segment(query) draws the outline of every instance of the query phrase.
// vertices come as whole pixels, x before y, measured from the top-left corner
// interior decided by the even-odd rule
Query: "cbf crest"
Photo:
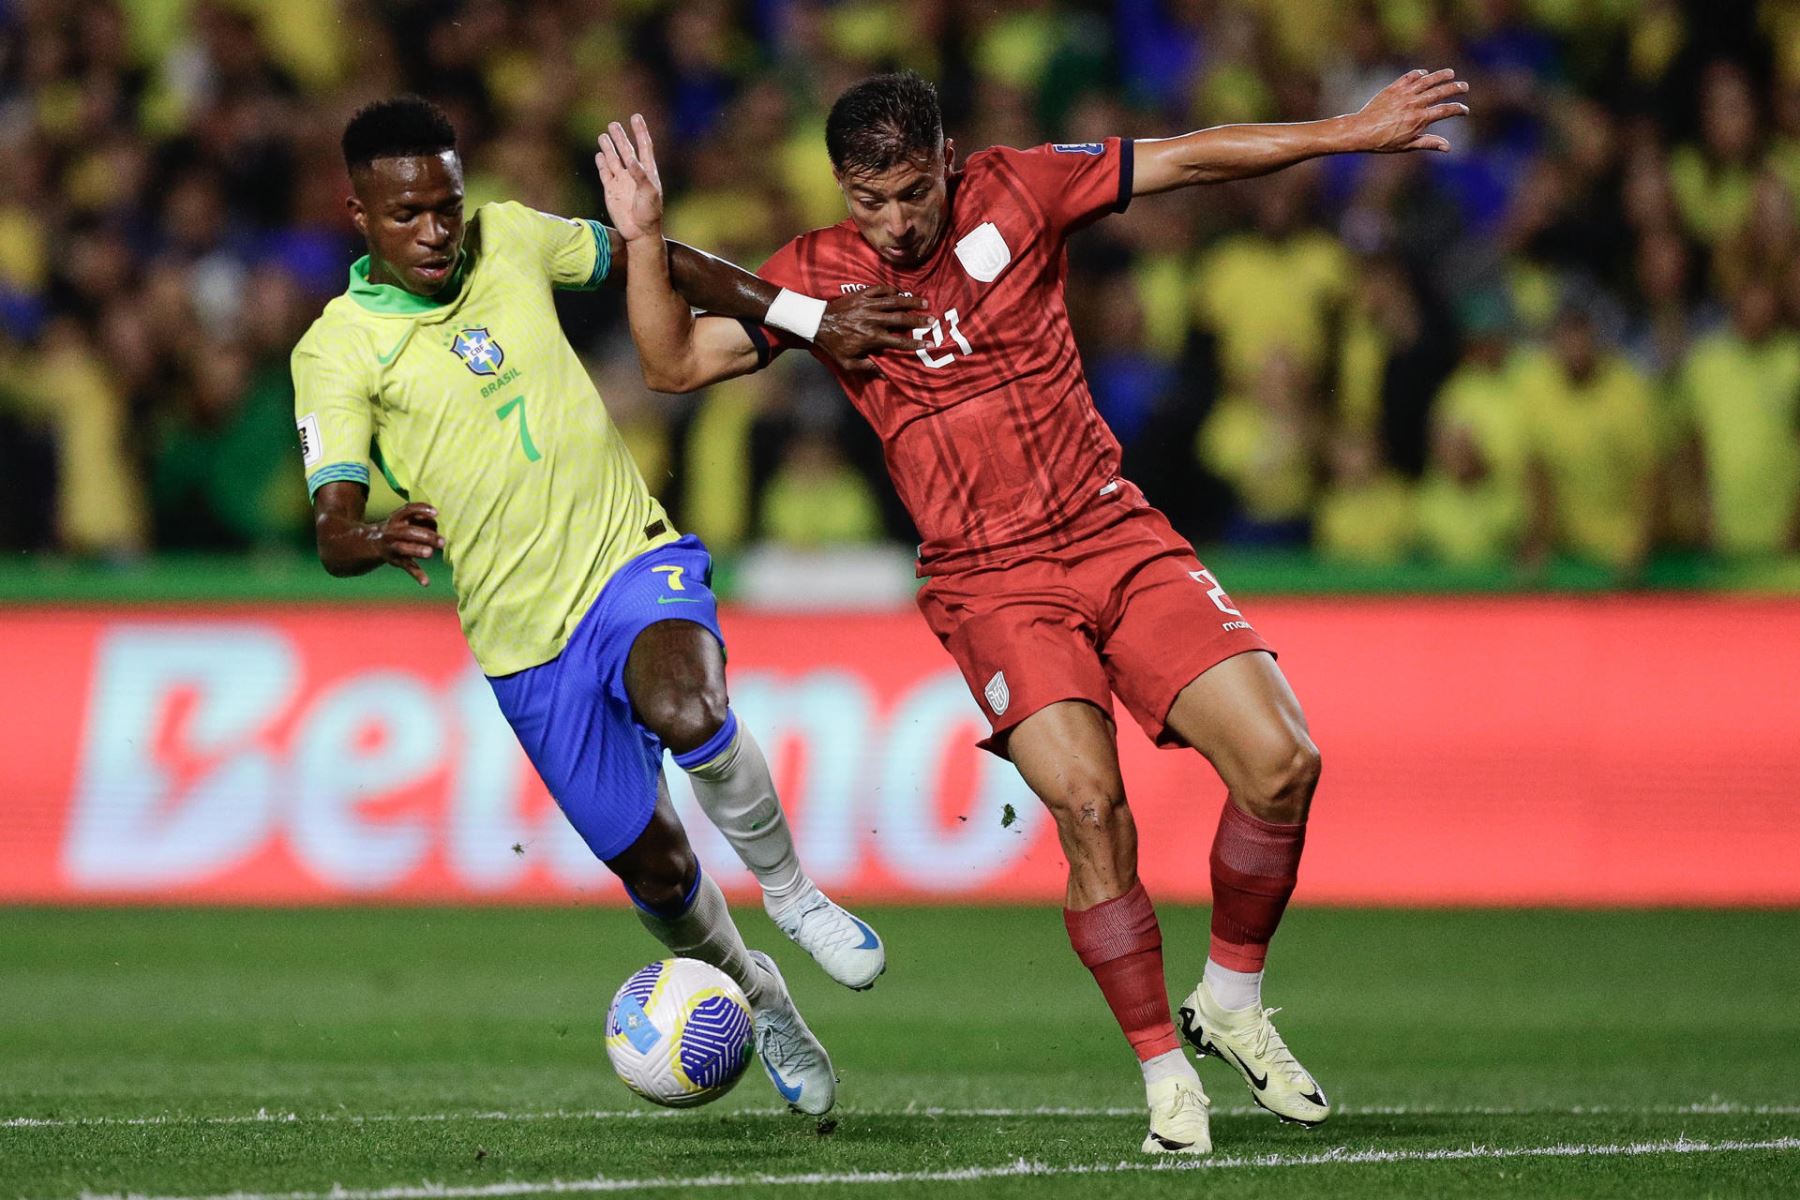
[[[460,330],[450,347],[472,372],[480,376],[494,376],[504,361],[504,351],[485,326]]]

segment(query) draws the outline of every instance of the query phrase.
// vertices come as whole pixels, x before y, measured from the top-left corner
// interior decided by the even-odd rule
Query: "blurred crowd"
[[[754,266],[795,232],[844,217],[822,142],[823,114],[841,87],[870,72],[906,65],[937,81],[958,149],[1171,134],[1216,123],[1305,119],[1353,110],[1406,68],[1452,66],[1471,83],[1472,117],[1444,125],[1453,154],[1337,157],[1255,181],[1140,200],[1071,243],[1070,305],[1096,401],[1125,447],[1126,469],[1196,542],[1313,548],[1334,561],[1536,565],[1566,555],[1630,576],[1659,548],[1756,558],[1794,551],[1800,510],[1800,4],[1613,0],[1123,0],[1112,4],[969,0],[0,0],[0,350],[14,366],[0,381],[0,545],[114,559],[161,549],[253,550],[306,544],[306,496],[294,443],[288,351],[361,252],[348,226],[337,140],[348,114],[368,100],[412,90],[443,103],[462,134],[470,205],[510,197],[559,214],[601,214],[590,154],[604,121],[642,110],[658,135],[671,235]],[[679,399],[644,391],[615,292],[564,297],[563,318],[650,482],[681,524],[726,551],[758,539],[802,546],[910,540],[871,436],[818,365],[791,354],[766,373]]]

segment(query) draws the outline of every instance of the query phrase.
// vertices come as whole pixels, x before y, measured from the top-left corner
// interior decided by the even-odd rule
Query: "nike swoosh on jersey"
[[[410,332],[400,339],[386,355],[377,352],[378,362],[382,365],[389,365],[401,350],[410,338]]]

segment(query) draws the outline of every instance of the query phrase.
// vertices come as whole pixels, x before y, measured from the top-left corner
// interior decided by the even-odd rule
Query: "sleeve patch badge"
[[[318,420],[316,414],[309,414],[298,422],[298,434],[304,467],[310,470],[323,461],[324,453]]]
[[[1092,156],[1098,156],[1104,152],[1104,143],[1098,142],[1086,142],[1084,143],[1062,143],[1054,144],[1050,147],[1055,153],[1068,154],[1080,154]]]

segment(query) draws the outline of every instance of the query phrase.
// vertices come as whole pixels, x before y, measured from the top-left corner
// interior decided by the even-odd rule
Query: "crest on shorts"
[[[969,275],[981,282],[992,282],[1011,261],[1010,249],[994,222],[984,222],[956,243],[955,254]]]
[[[478,375],[489,376],[496,374],[504,359],[504,350],[485,327],[462,329],[451,344],[451,349],[462,359],[471,371]]]
[[[997,671],[984,687],[984,693],[989,705],[996,717],[1005,713],[1010,703],[1010,692],[1003,671]]]

